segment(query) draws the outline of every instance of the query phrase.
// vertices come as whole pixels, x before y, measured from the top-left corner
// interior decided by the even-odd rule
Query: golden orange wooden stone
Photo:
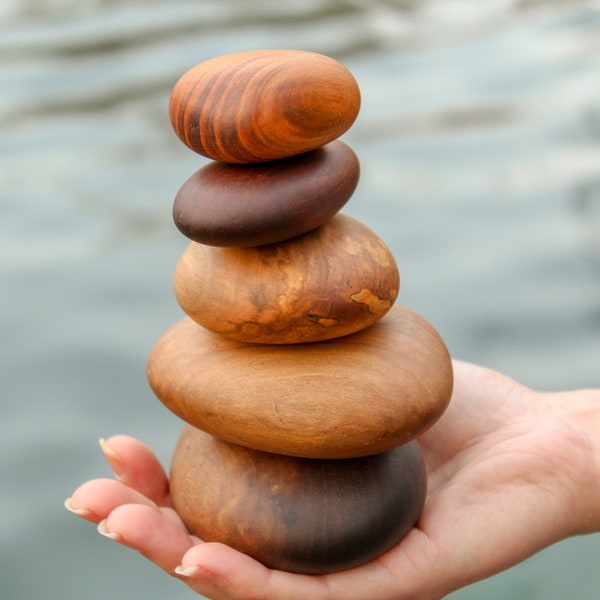
[[[373,456],[335,461],[297,458],[254,451],[219,440],[188,425],[181,436],[173,457],[170,478],[170,492],[176,511],[191,532],[205,541],[222,542],[257,559],[272,568],[312,574],[348,569],[373,559],[396,544],[417,521],[425,499],[426,477],[424,465],[416,442]]]
[[[219,161],[239,163],[263,162],[295,155],[317,148],[341,136],[354,123],[360,107],[360,91],[352,74],[335,59],[316,53],[293,50],[258,50],[223,55],[201,63],[184,74],[175,85],[172,92],[169,109],[171,122],[178,137],[189,147],[200,154]]]
[[[328,341],[296,345],[274,345],[250,344],[226,339],[201,327],[187,317],[167,331],[154,347],[148,362],[148,379],[156,395],[171,411],[190,424],[227,441],[263,451],[310,458],[342,458],[363,456],[385,451],[411,441],[432,425],[447,407],[452,391],[452,368],[449,354],[441,338],[428,322],[405,307],[395,306],[385,317],[370,327],[352,335]]]
[[[399,277],[396,263],[385,243],[361,222],[339,213],[323,226],[301,236],[280,243],[252,248],[217,248],[191,242],[181,257],[175,272],[175,294],[183,310],[193,319],[204,327],[232,339],[258,343],[285,344],[325,340],[353,333],[374,323],[390,309],[398,295]]]

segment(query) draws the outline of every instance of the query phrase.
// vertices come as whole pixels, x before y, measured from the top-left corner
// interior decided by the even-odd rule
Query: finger
[[[303,600],[307,598],[318,600],[327,596],[327,587],[323,578],[273,571],[248,556],[220,543],[205,543],[191,548],[183,557],[180,565],[175,572],[182,576],[194,590],[214,600],[248,600],[258,598],[269,600],[277,600],[283,598],[287,600]]]
[[[138,440],[129,436],[117,435],[106,440],[100,439],[100,446],[117,479],[126,485],[138,491],[159,505],[170,505],[168,490],[168,479],[164,469],[159,461],[150,448]]]
[[[115,509],[124,504],[138,504],[155,507],[155,503],[139,492],[128,487],[121,482],[110,479],[97,479],[83,483],[65,503],[67,509],[85,519],[97,523],[106,518]]]
[[[280,600],[284,598],[288,600],[325,600],[337,598],[348,600],[363,600],[368,597],[380,600],[393,600],[421,598],[419,585],[420,577],[415,572],[414,565],[398,548],[376,560],[357,568],[331,574],[313,576],[296,574],[269,569],[251,558],[219,543],[206,543],[191,548],[183,557],[181,566],[176,569],[176,573],[185,578],[194,590],[214,600]],[[393,557],[396,553],[401,555],[394,565]],[[384,556],[392,557],[385,561]]]
[[[175,569],[180,563],[183,555],[197,542],[187,532],[180,521],[174,518],[171,509],[163,509],[153,506],[134,504],[119,506],[105,520],[100,523],[98,531],[107,537],[135,549],[155,564],[173,576]],[[165,511],[169,512],[168,516]]]

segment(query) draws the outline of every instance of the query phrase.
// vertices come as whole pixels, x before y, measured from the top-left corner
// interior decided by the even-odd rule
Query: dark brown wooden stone
[[[180,438],[172,461],[170,489],[175,508],[190,531],[205,541],[222,542],[253,557],[271,568],[301,573],[316,574],[347,569],[372,560],[399,542],[418,520],[426,496],[426,473],[419,449],[415,442],[379,455],[347,460],[315,460],[273,455],[229,444],[188,426]]]
[[[331,58],[316,53],[292,50],[258,50],[220,56],[201,63],[184,74],[173,88],[169,109],[171,122],[176,133],[185,144],[196,152],[219,161],[242,163],[262,162],[291,156],[315,149],[336,139],[352,125],[360,109],[360,92],[354,77],[343,65]]]
[[[279,242],[307,232],[325,223],[339,211],[355,190],[359,177],[359,163],[355,153],[345,144],[338,140],[322,148],[290,158],[258,164],[246,165],[212,162],[198,171],[185,182],[175,198],[173,213],[175,224],[184,235],[196,242],[216,246],[249,247]]]
[[[186,318],[167,331],[154,347],[148,362],[148,380],[157,397],[173,412],[187,422],[225,440],[262,451],[312,458],[348,458],[382,452],[411,441],[432,425],[441,415],[449,402],[453,387],[452,364],[446,347],[434,328],[417,314],[402,306],[395,306],[382,320],[358,333],[329,341],[295,345],[268,345],[237,342],[212,333]]]
[[[232,339],[257,343],[284,344],[319,341],[347,335],[369,326],[383,316],[395,302],[399,287],[399,276],[396,263],[385,243],[361,222],[339,213],[324,225],[301,236],[275,244],[250,248],[217,248],[192,242],[182,255],[175,272],[175,294],[183,310],[202,326]]]

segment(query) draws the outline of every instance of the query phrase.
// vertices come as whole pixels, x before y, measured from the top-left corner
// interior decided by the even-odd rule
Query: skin
[[[537,393],[503,375],[476,365],[454,361],[455,385],[451,405],[439,421],[419,439],[428,469],[429,489],[424,511],[417,525],[399,544],[374,561],[349,571],[319,576],[305,576],[270,570],[252,559],[219,543],[205,543],[189,534],[170,505],[167,474],[150,449],[131,437],[117,436],[101,442],[106,457],[117,479],[95,479],[80,486],[65,505],[82,518],[99,524],[99,532],[138,551],[148,559],[201,594],[214,600],[359,600],[372,597],[381,600],[432,600],[506,569],[564,537],[600,531],[600,390],[582,390],[560,393]]]

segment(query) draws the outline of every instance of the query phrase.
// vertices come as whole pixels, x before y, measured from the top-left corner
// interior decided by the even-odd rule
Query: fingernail
[[[122,459],[120,455],[112,448],[108,444],[104,438],[99,438],[99,444],[104,455],[106,459],[114,473],[117,479],[122,479],[125,474],[125,467]]]
[[[81,517],[86,518],[91,518],[95,517],[95,513],[88,509],[77,509],[72,506],[72,498],[67,498],[64,503],[65,508],[74,514]]]
[[[121,541],[124,539],[122,535],[118,533],[110,532],[107,527],[106,520],[102,520],[98,525],[97,529],[100,534],[112,540],[117,541]]]
[[[202,569],[198,566],[194,566],[184,567],[181,565],[176,567],[174,571],[176,574],[185,577],[192,577],[198,574]]]

